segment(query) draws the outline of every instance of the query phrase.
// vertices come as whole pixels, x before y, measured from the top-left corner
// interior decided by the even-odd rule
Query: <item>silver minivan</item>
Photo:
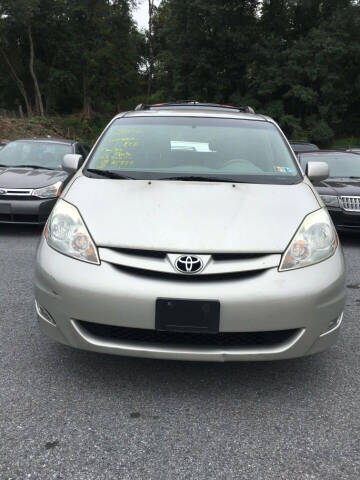
[[[312,185],[328,176],[328,166],[323,162],[309,162],[304,175],[288,142],[278,126],[271,118],[255,114],[250,107],[241,108],[193,102],[140,106],[136,110],[118,115],[109,124],[82,166],[80,155],[64,156],[63,167],[69,173],[76,173],[61,195],[48,220],[37,252],[36,285],[36,309],[41,328],[52,339],[77,348],[112,354],[167,359],[213,361],[268,360],[298,357],[322,351],[336,341],[342,320],[345,300],[345,272],[343,255],[336,232],[324,204]]]

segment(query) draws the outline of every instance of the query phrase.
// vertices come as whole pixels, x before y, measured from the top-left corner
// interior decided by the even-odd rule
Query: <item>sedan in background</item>
[[[347,231],[360,232],[360,154],[337,151],[317,151],[319,152],[304,153],[299,155],[301,165],[305,171],[308,162],[319,161],[325,162],[329,165],[330,177],[316,185],[317,190],[327,207],[337,229],[343,231]]]
[[[72,140],[49,138],[44,139],[27,139],[10,142],[0,151],[0,223],[44,224],[62,190],[69,178],[69,174],[62,169],[62,159],[67,154],[80,154],[84,160],[91,149],[85,145]]]
[[[290,141],[290,143],[291,147],[296,154],[303,152],[320,150],[318,149],[320,148],[316,145],[311,143],[300,141]]]

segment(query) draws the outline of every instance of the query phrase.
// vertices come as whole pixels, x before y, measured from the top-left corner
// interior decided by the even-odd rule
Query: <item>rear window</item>
[[[10,143],[0,151],[0,165],[11,166],[34,166],[51,169],[61,169],[62,160],[65,155],[71,153],[72,149],[71,145],[66,144],[36,141],[15,141]]]
[[[300,156],[300,161],[303,168],[305,171],[306,166],[309,161],[320,161],[328,163],[329,169],[330,177],[341,178],[348,178],[353,177],[360,178],[360,155],[356,154],[344,153],[335,153],[333,154],[309,154]]]
[[[300,144],[292,142],[291,141],[291,146],[295,152],[303,152],[310,151],[319,150],[319,147],[313,144]]]
[[[96,149],[87,165],[87,169],[115,171],[134,178],[162,178],[185,175],[189,175],[256,183],[296,183],[302,178],[291,152],[278,129],[271,122],[209,118],[187,117],[130,117],[117,120],[109,127]]]

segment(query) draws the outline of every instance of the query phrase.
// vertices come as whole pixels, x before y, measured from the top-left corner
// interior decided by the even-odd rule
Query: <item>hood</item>
[[[330,178],[325,181],[321,182],[317,188],[318,192],[322,195],[348,196],[360,196],[360,179]]]
[[[9,168],[0,167],[0,188],[12,189],[15,188],[26,188],[30,189],[39,188],[53,184],[59,181],[63,181],[67,178],[68,174],[62,170],[49,170],[45,169],[23,168],[7,167]]]
[[[79,176],[64,195],[64,199],[78,208],[97,246],[189,253],[230,253],[283,252],[305,216],[321,207],[308,184],[286,185],[237,184],[234,188],[232,183],[173,181],[146,181],[98,179]]]

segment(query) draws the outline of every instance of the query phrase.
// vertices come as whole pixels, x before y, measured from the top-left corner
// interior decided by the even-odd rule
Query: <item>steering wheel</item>
[[[237,164],[243,162],[248,162],[247,160],[243,159],[232,159],[228,161],[223,164],[221,168],[225,168],[234,164]]]

